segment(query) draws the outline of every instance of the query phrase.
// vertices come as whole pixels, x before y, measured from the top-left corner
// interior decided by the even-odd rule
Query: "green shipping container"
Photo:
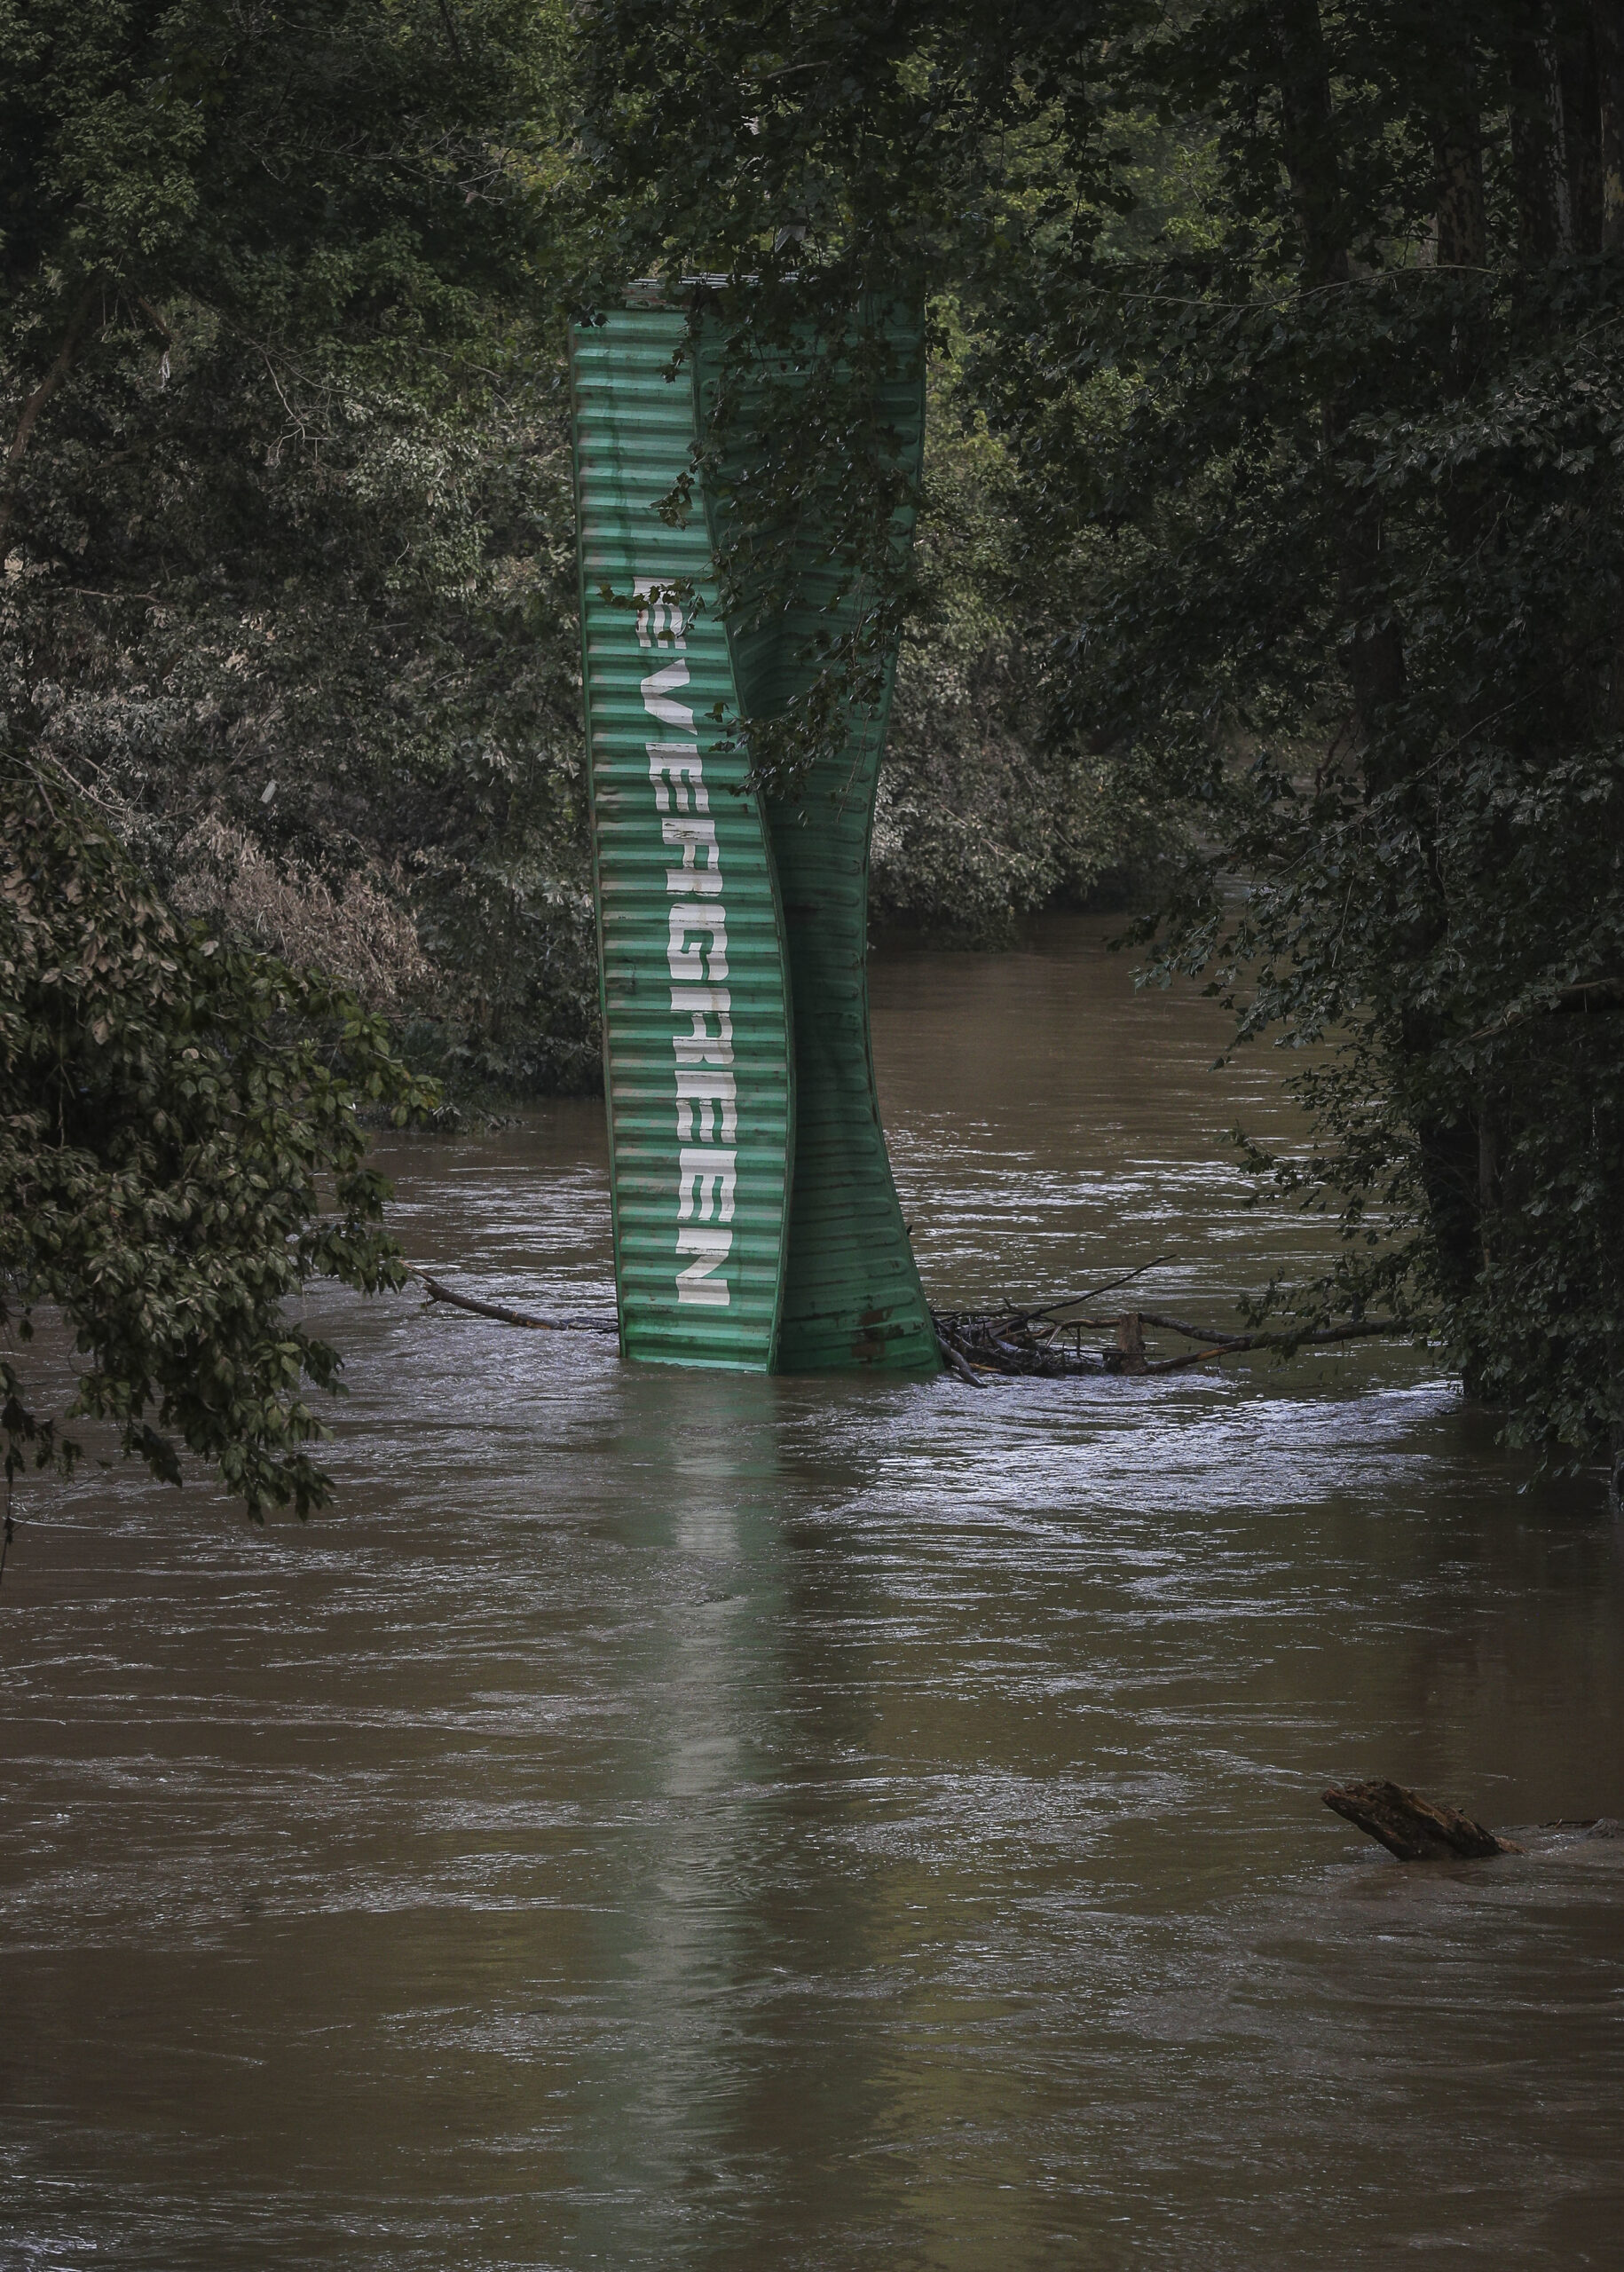
[[[796,807],[783,809],[741,793],[749,761],[716,720],[765,718],[792,697],[810,666],[798,660],[834,582],[809,536],[797,572],[798,603],[769,634],[723,623],[715,599],[716,504],[700,493],[677,527],[657,509],[691,465],[712,387],[705,351],[676,360],[690,330],[682,311],[632,305],[574,333],[572,359],[586,708],[620,1342],[627,1357],[761,1370],[936,1370],[939,1352],[889,1171],[871,1059],[866,976],[867,861],[887,700],[878,717],[854,717],[847,749],[813,772]],[[886,411],[917,471],[924,417],[917,327]],[[668,596],[676,584],[698,595],[685,611]]]

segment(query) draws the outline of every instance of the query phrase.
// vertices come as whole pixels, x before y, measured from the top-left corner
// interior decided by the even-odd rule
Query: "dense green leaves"
[[[328,981],[234,949],[175,919],[69,786],[11,751],[0,769],[0,1317],[28,1342],[35,1305],[54,1306],[84,1362],[71,1413],[113,1422],[126,1450],[177,1482],[181,1446],[214,1465],[254,1512],[291,1502],[301,1515],[326,1496],[326,1480],[305,1447],[323,1431],[304,1386],[335,1387],[339,1358],[290,1315],[287,1305],[311,1278],[329,1277],[368,1291],[405,1282],[398,1250],[381,1225],[386,1185],[367,1164],[360,1108],[386,1108],[398,1120],[435,1100],[398,1060],[382,1023]],[[73,1458],[73,1441],[30,1401],[20,1357],[0,1361],[6,1471]]]
[[[367,1288],[399,1280],[356,1111],[422,1100],[372,1012],[387,1004],[422,1060],[508,1086],[576,1086],[595,1069],[567,456],[556,276],[568,238],[557,193],[572,53],[564,10],[527,0],[0,0],[0,744],[6,747],[2,1288],[18,1328],[36,1302],[61,1309],[84,1361],[80,1403],[166,1475],[188,1447],[258,1507],[321,1495],[306,1388],[334,1385],[335,1354],[294,1323],[287,1302],[312,1274]],[[67,1455],[55,1413],[35,1410],[14,1362],[4,1376],[8,1461]]]
[[[920,521],[872,844],[870,897],[874,921],[957,944],[1006,944],[1029,911],[1108,898],[1113,905],[1163,857],[1175,829],[1168,801],[1128,765],[1107,761],[1082,735],[1059,730],[1045,662],[1056,613],[1039,613],[1029,588],[1011,453],[967,401],[959,357],[947,351],[931,370]]]

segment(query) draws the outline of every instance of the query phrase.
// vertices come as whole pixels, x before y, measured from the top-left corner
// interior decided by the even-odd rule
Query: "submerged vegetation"
[[[1612,337],[1624,307],[1624,17],[1612,0],[1218,0],[986,12],[941,0],[854,9],[554,0],[44,2],[0,17],[0,690],[13,812],[99,847],[80,890],[136,893],[171,938],[274,1006],[273,1023],[341,1029],[391,1097],[409,1094],[400,1054],[458,1087],[536,1093],[593,1082],[596,1039],[564,385],[565,328],[640,274],[708,275],[736,354],[811,323],[852,347],[833,390],[764,422],[753,543],[833,451],[843,466],[840,556],[871,596],[865,625],[751,755],[761,779],[787,791],[895,628],[904,641],[871,879],[876,922],[970,944],[1005,940],[1026,911],[1108,893],[1145,912],[1153,968],[1196,972],[1234,1007],[1238,1041],[1281,1043],[1315,1134],[1305,1156],[1250,1163],[1341,1222],[1340,1258],[1319,1283],[1259,1290],[1253,1328],[1303,1337],[1388,1316],[1438,1337],[1516,1440],[1566,1459],[1624,1458],[1623,407]],[[899,293],[930,312],[932,406],[918,560],[905,574],[887,551],[895,466],[863,398],[876,310]],[[69,1139],[37,1097],[10,1122],[14,1290],[43,1293],[33,1156]],[[310,1495],[288,1403],[244,1488]],[[44,966],[10,1009],[9,1066],[42,1061]],[[138,1430],[158,1373],[130,1350],[102,1363]],[[57,1061],[65,1098],[103,1078],[94,1016]],[[173,1424],[222,1457],[242,1421]],[[309,1249],[376,1278],[384,1250]]]

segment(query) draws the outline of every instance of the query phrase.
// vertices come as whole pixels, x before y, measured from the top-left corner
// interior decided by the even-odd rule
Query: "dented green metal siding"
[[[719,753],[709,714],[716,704],[737,711],[729,652],[711,592],[711,553],[702,514],[680,529],[662,524],[656,508],[688,467],[695,422],[691,376],[666,376],[686,327],[678,313],[630,309],[575,335],[572,356],[586,704],[621,1348],[628,1357],[768,1369],[776,1359],[793,1135],[788,998],[772,860],[758,801],[737,794],[745,761]],[[647,590],[685,577],[713,602],[686,620]]]
[[[796,1053],[796,1140],[779,1364],[792,1371],[853,1367],[934,1370],[938,1346],[890,1171],[871,1058],[867,978],[869,850],[896,659],[891,655],[879,714],[852,715],[846,748],[818,760],[792,805],[769,802],[768,821],[784,918]],[[768,632],[734,633],[735,669],[747,716],[772,717],[810,684],[817,665],[805,658],[819,631],[838,638],[854,627],[856,597],[839,597],[839,577],[818,542],[815,517],[799,545],[794,603]],[[902,468],[917,482],[924,447],[923,323],[899,309],[887,321],[896,365],[875,411],[897,438]],[[702,406],[710,391],[713,343],[706,341],[698,363]],[[897,515],[893,542],[904,554],[913,537],[913,511]],[[720,544],[729,532],[712,502],[713,540]],[[794,386],[797,375],[779,361],[780,376]]]
[[[721,627],[715,618],[712,547],[727,534],[703,497],[682,528],[666,526],[654,509],[684,470],[707,395],[705,355],[666,377],[687,328],[679,312],[640,306],[577,334],[573,356],[587,719],[622,1345],[628,1355],[786,1369],[935,1370],[939,1353],[889,1170],[871,1059],[866,974],[868,849],[889,693],[879,716],[854,716],[847,751],[815,771],[798,807],[769,811],[737,793],[744,761],[719,751],[707,714],[718,700],[735,716],[770,716],[805,681],[796,651],[827,613],[833,579],[810,533],[794,607],[770,629]],[[731,1064],[682,1067],[723,1048],[717,1017],[700,1008],[689,966],[679,978],[672,908],[695,901],[694,879],[675,864],[714,857],[719,879],[697,889],[725,911]],[[923,430],[922,377],[916,326],[901,327],[903,367],[886,408],[917,469]],[[692,744],[715,850],[656,804],[688,783],[684,761],[660,756],[667,732]],[[706,1124],[682,1119],[696,1077],[737,1085],[737,1143],[726,1144],[713,1094]],[[629,608],[639,586],[690,579],[706,604],[680,627],[659,607]],[[737,1152],[732,1216],[725,1226],[709,1148]],[[732,1232],[726,1255],[682,1262],[695,1244],[718,1246]],[[683,932],[682,951],[714,949]],[[895,538],[905,546],[912,526],[900,515]]]

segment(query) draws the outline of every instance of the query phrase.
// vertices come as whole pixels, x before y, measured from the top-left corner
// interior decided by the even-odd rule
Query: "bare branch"
[[[553,1317],[527,1313],[458,1294],[420,1267],[413,1272],[427,1289],[431,1300],[445,1303],[465,1311],[524,1329],[564,1331],[583,1331],[607,1334],[618,1332],[618,1324],[612,1320],[579,1317]]]
[[[961,1353],[944,1335],[938,1331],[937,1337],[940,1352],[948,1368],[968,1384],[980,1388],[986,1384],[982,1377],[978,1375]]]
[[[1048,1317],[1059,1311],[1076,1306],[1124,1286],[1170,1260],[1171,1257],[1163,1255],[1120,1277],[1076,1295],[1056,1298],[1035,1308],[1006,1314],[1012,1325],[1022,1324],[1035,1319]]]
[[[1221,1344],[1189,1352],[1171,1359],[1150,1361],[1144,1367],[1147,1374],[1166,1374],[1214,1359],[1263,1349],[1295,1350],[1344,1342],[1353,1339],[1401,1334],[1406,1329],[1391,1319],[1302,1334],[1283,1333],[1250,1335],[1226,1339]]]

